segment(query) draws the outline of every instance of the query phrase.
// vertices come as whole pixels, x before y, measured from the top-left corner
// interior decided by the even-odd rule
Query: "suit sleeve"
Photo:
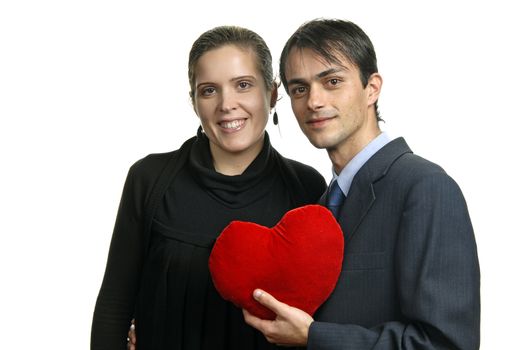
[[[119,207],[109,251],[105,274],[95,307],[91,332],[91,350],[112,349],[126,349],[126,342],[127,333],[134,310],[135,302],[139,284],[143,257],[143,198],[135,176],[136,163],[129,171],[125,184]]]
[[[462,194],[456,183],[443,172],[422,177],[409,188],[406,194],[395,252],[395,273],[398,287],[398,299],[403,319],[377,325],[371,328],[366,328],[356,325],[312,322],[309,333],[308,350],[370,349],[479,349],[480,306],[479,287],[480,282],[479,269],[475,239],[466,204]]]

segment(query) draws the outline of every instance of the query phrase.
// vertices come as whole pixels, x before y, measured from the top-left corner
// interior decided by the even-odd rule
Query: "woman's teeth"
[[[236,120],[225,122],[220,123],[221,127],[228,129],[236,129],[240,127],[244,124],[245,120],[243,119],[241,120]]]

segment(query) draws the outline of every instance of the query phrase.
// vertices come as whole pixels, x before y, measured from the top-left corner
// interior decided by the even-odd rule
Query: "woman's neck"
[[[213,164],[216,172],[229,176],[241,175],[254,160],[263,149],[264,141],[264,137],[261,137],[259,141],[242,151],[234,153],[228,152],[218,147],[211,142],[209,142],[211,155],[213,160]]]

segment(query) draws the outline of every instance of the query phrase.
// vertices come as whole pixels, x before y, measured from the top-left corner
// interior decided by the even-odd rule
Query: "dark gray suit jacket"
[[[309,332],[308,349],[478,349],[480,329],[480,276],[475,239],[465,200],[457,184],[438,166],[412,153],[404,139],[400,138],[392,141],[375,154],[356,174],[338,220],[345,234],[345,252],[342,271],[334,292],[316,313]],[[319,202],[325,203],[325,194]]]

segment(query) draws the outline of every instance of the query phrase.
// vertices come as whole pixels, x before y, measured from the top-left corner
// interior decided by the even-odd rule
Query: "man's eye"
[[[304,94],[306,91],[306,87],[302,86],[301,86],[294,88],[292,91],[293,94],[296,95]]]
[[[335,78],[333,78],[329,80],[329,83],[332,85],[337,85],[339,83],[339,79]]]

